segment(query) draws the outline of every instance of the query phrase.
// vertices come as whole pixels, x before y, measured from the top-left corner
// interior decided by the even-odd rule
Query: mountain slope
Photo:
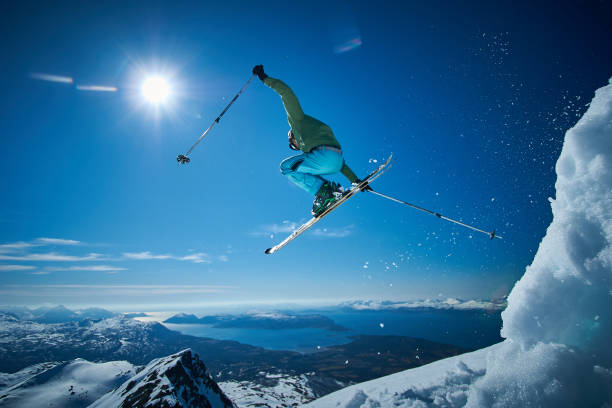
[[[344,388],[314,401],[304,407],[316,408],[401,407],[463,407],[467,401],[470,385],[483,376],[485,372],[487,354],[496,350],[500,347],[501,343],[487,348],[438,361],[433,363]]]
[[[95,364],[80,358],[71,362],[60,362],[40,364],[32,366],[13,374],[0,374],[0,407],[37,408],[43,406],[50,406],[70,408],[84,407],[121,384],[136,373],[136,368],[130,363],[122,361]]]
[[[234,408],[235,406],[206,372],[206,365],[190,350],[184,350],[174,355],[154,360],[135,376],[124,383],[117,389],[105,395],[91,405],[90,408],[142,407],[157,408],[199,407],[206,408]]]

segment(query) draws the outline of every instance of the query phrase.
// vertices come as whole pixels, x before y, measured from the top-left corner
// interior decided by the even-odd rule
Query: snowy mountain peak
[[[173,355],[153,360],[143,370],[112,392],[105,395],[89,407],[94,408],[146,406],[151,408],[160,407],[191,407],[234,408],[235,406],[229,398],[224,394],[216,383],[206,372],[206,365],[189,348]]]

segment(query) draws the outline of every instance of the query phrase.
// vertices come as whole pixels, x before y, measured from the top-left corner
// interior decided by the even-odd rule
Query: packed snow
[[[598,90],[588,110],[575,126],[566,133],[563,149],[557,162],[556,200],[551,200],[553,219],[531,265],[509,295],[507,308],[502,314],[503,321],[502,336],[508,339],[496,355],[490,355],[485,377],[471,389],[469,403],[473,406],[524,406],[528,403],[537,406],[602,406],[605,402],[612,403],[612,349],[608,346],[612,336],[612,83]]]
[[[307,405],[310,408],[323,408],[398,407],[458,407],[465,406],[470,385],[483,376],[485,372],[487,354],[501,347],[501,343],[478,351],[449,358],[430,364],[348,387],[330,394]]]
[[[553,219],[531,265],[510,293],[506,310],[502,313],[503,321],[502,336],[507,340],[494,346],[340,390],[313,402],[307,407],[460,407],[608,407],[612,406],[612,349],[609,345],[612,335],[612,78],[610,84],[598,90],[587,111],[574,127],[566,133],[563,148],[557,163],[556,199],[550,199]]]

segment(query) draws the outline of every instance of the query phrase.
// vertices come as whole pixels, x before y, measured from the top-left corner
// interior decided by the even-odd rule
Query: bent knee
[[[296,160],[292,158],[290,158],[282,161],[280,165],[280,170],[283,175],[285,175],[296,171],[297,169],[304,160],[300,159]]]

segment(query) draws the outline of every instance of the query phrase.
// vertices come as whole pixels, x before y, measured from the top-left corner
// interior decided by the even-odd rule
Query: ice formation
[[[485,376],[473,386],[467,404],[473,406],[600,406],[605,402],[612,403],[612,350],[609,346],[612,336],[612,79],[611,84],[598,90],[587,111],[575,126],[566,133],[563,149],[557,162],[556,200],[551,199],[553,219],[532,263],[509,295],[507,308],[502,314],[503,321],[502,336],[507,339],[497,354],[490,353]]]

